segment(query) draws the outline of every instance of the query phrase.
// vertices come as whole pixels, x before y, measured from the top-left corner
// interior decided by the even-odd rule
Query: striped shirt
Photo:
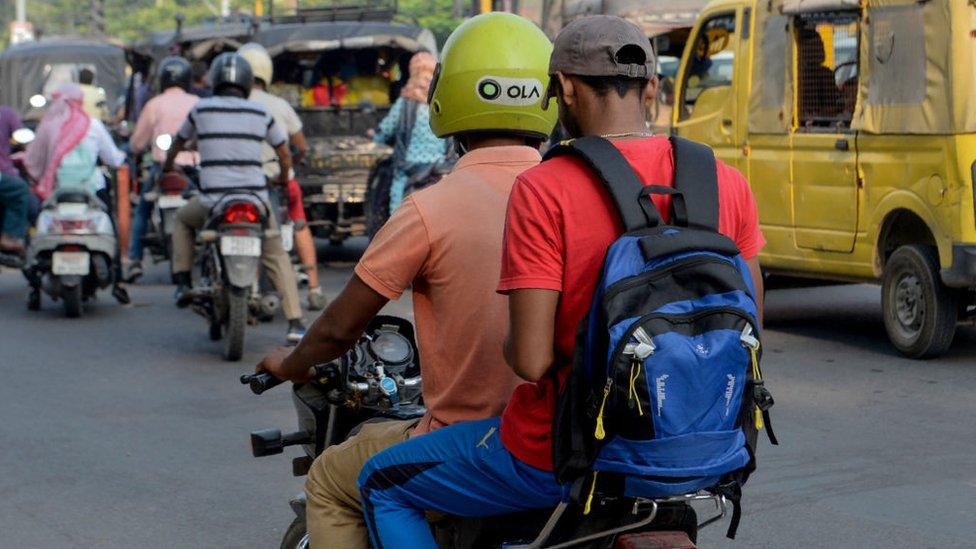
[[[200,185],[204,195],[224,192],[235,189],[264,190],[267,184],[262,165],[262,144],[266,141],[275,148],[287,142],[287,136],[264,106],[246,99],[230,96],[215,96],[199,100],[191,110],[178,135],[188,141],[196,138],[198,151],[200,155]]]

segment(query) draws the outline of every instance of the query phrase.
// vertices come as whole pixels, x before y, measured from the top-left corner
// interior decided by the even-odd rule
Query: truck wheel
[[[887,333],[892,344],[905,356],[917,359],[937,357],[945,353],[951,345],[956,329],[958,310],[954,294],[942,285],[939,275],[939,259],[935,248],[917,245],[901,246],[892,254],[884,268],[882,288],[882,300],[883,316]]]
[[[309,545],[307,535],[307,529],[305,520],[296,517],[286,531],[283,537],[280,549],[307,549]]]
[[[228,290],[226,295],[227,301],[227,319],[223,358],[228,361],[238,361],[242,358],[248,314],[248,296],[246,291],[238,293]]]
[[[81,315],[82,303],[82,288],[80,282],[79,284],[69,288],[63,288],[61,295],[64,305],[65,314],[69,318],[77,318]]]

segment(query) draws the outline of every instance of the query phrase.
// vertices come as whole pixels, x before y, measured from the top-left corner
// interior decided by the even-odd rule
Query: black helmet
[[[172,56],[168,56],[161,61],[158,71],[158,76],[161,90],[165,90],[174,86],[178,86],[185,90],[189,90],[191,82],[191,67],[188,61],[182,57]]]
[[[253,83],[253,75],[251,67],[243,57],[235,53],[227,52],[219,55],[212,62],[210,70],[210,79],[215,95],[220,95],[222,90],[228,87],[235,87],[242,91],[245,98],[249,96]]]

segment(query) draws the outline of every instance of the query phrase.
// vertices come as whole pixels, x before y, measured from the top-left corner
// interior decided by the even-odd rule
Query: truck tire
[[[82,288],[80,283],[72,287],[62,288],[61,297],[63,301],[65,313],[68,318],[77,318],[81,315],[82,307]]]
[[[308,549],[308,543],[306,522],[301,518],[296,517],[286,531],[283,537],[280,547],[282,549]]]
[[[884,268],[882,287],[882,305],[884,322],[888,336],[893,345],[905,356],[914,359],[934,358],[944,354],[950,347],[955,334],[958,317],[958,310],[955,294],[942,284],[939,274],[939,260],[937,250],[933,247],[917,245],[907,245],[899,248],[892,254]]]
[[[238,361],[242,358],[248,315],[248,296],[246,291],[238,292],[227,290],[227,314],[223,356],[226,361]]]

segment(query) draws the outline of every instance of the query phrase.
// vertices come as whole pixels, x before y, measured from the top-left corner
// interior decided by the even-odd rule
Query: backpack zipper
[[[631,288],[640,286],[650,281],[662,278],[666,275],[675,271],[682,270],[710,263],[716,263],[733,268],[736,266],[730,261],[721,259],[713,256],[701,256],[678,260],[666,266],[657,268],[645,273],[639,274],[617,282],[611,286],[603,297],[603,302],[604,306],[610,299]]]
[[[606,436],[603,420],[603,415],[606,403],[611,390],[613,381],[611,377],[608,377],[603,392],[603,397],[596,420],[596,426],[594,435],[597,440],[603,440]]]
[[[636,403],[639,417],[644,415],[636,387],[636,382],[640,377],[643,370],[643,362],[655,352],[656,348],[651,337],[641,326],[634,331],[633,336],[639,341],[636,343],[628,343],[622,353],[631,355],[631,366],[629,378],[628,403]]]

